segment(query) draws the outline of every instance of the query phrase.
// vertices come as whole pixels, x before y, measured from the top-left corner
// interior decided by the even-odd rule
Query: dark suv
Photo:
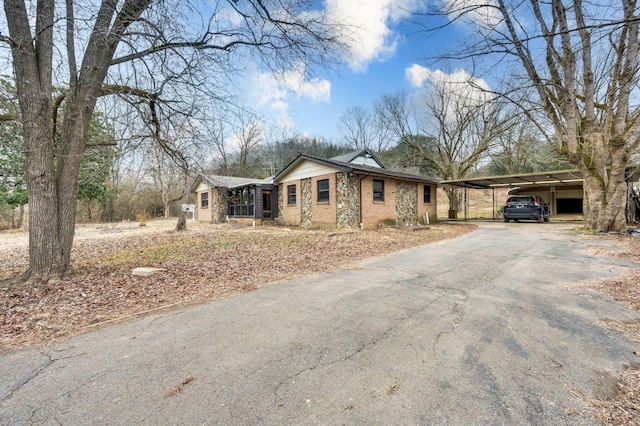
[[[511,220],[517,221],[522,219],[527,220],[535,220],[540,223],[550,221],[550,215],[549,206],[540,196],[520,195],[516,195],[512,196],[509,196],[504,206],[503,215],[505,223]]]

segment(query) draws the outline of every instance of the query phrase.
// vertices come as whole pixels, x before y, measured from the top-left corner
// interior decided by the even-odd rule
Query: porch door
[[[271,213],[271,191],[263,191],[262,194],[262,202],[263,206],[262,217],[264,219],[270,219],[272,218]]]

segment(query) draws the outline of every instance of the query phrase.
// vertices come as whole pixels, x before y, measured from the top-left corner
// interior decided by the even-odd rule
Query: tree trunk
[[[186,223],[186,216],[185,212],[181,212],[179,216],[178,222],[176,227],[176,231],[180,232],[181,231],[185,231],[187,230]]]
[[[21,229],[23,225],[24,219],[24,205],[20,203],[19,210],[16,226],[16,229]]]
[[[625,150],[613,148],[600,149],[604,152],[600,155],[594,154],[590,159],[593,167],[586,167],[584,160],[577,165],[584,179],[584,195],[583,212],[587,227],[599,232],[613,231],[618,232],[623,230],[626,226],[625,206],[627,198],[626,167],[627,163]],[[594,152],[598,151],[598,146],[604,145],[592,140],[592,146],[595,146]]]
[[[448,188],[445,192],[447,196],[449,203],[449,210],[455,211],[459,211],[460,209],[461,201],[461,197],[460,190],[456,188]]]

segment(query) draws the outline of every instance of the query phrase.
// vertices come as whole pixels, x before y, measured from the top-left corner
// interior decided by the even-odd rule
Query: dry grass
[[[613,373],[616,386],[616,395],[612,398],[605,398],[591,397],[583,393],[577,394],[593,405],[595,418],[605,425],[640,425],[640,352],[635,352],[637,359],[629,363],[626,369]],[[628,275],[614,278],[586,283],[584,286],[608,295],[614,299],[622,302],[631,308],[640,312],[640,269],[633,269]],[[615,245],[616,249],[602,254],[630,260],[640,265],[640,237],[623,234],[617,235],[613,234],[608,236]],[[626,320],[615,320],[608,319],[598,322],[602,327],[615,330],[624,333],[631,341],[640,342],[640,320],[636,319]]]
[[[164,222],[152,221],[142,228],[135,224],[125,224],[116,229],[79,227],[73,249],[75,273],[54,286],[38,287],[22,286],[0,289],[0,352],[33,345],[47,345],[99,327],[129,320],[152,313],[227,298],[256,289],[270,283],[347,268],[364,259],[459,236],[475,229],[475,225],[461,224],[437,225],[424,232],[415,232],[410,228],[385,228],[361,231],[323,232],[273,227],[249,227],[190,223],[189,230],[180,234],[170,230],[176,225],[173,220]],[[22,272],[27,268],[28,250],[24,235],[13,233],[9,235],[0,234],[0,280]],[[142,267],[164,267],[167,271],[148,277],[131,276],[132,269]]]

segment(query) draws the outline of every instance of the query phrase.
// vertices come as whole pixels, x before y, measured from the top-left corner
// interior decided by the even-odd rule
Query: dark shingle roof
[[[336,161],[335,158],[328,160],[301,154],[295,159],[273,178],[273,182],[277,183],[280,177],[282,176],[302,161],[306,160],[315,162],[338,168],[340,171],[345,172],[349,171],[359,173],[364,173],[371,176],[392,177],[407,180],[431,183],[438,183],[436,179],[426,177],[407,173],[393,171],[377,167],[356,164],[340,161]]]
[[[364,148],[330,158],[329,160],[338,162],[349,163],[360,156],[373,158],[383,169],[384,167],[379,159],[368,149]]]

